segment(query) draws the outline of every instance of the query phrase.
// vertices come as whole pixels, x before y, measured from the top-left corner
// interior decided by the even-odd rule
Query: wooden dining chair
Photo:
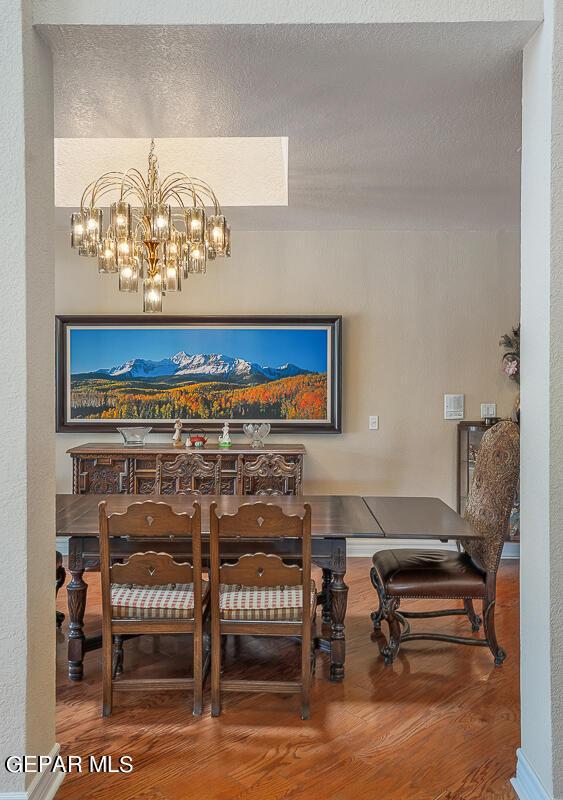
[[[304,514],[288,516],[276,505],[259,502],[241,505],[235,514],[218,514],[215,502],[210,506],[211,604],[211,692],[212,716],[218,716],[221,710],[221,691],[296,693],[301,694],[301,719],[309,719],[309,698],[312,672],[314,668],[314,622],[316,606],[315,586],[311,579],[311,510],[309,505],[304,505]],[[226,680],[221,677],[221,636],[227,634],[240,635],[300,637],[301,641],[301,672],[299,681]],[[259,551],[258,540],[279,540],[279,554],[265,554]],[[246,539],[249,550],[237,557],[233,552],[242,552],[237,545]]]
[[[203,676],[207,664],[203,664],[203,627],[208,611],[209,592],[208,583],[202,581],[201,538],[201,510],[198,503],[194,503],[192,514],[174,512],[167,503],[149,501],[132,503],[124,513],[107,514],[106,501],[99,503],[100,554],[102,595],[103,699],[103,717],[112,714],[113,690],[182,690],[193,688],[193,714],[202,714]],[[193,633],[193,678],[123,679],[117,676],[122,666],[122,636],[140,634],[176,634]],[[145,542],[152,547],[164,548],[173,540],[185,540],[187,557],[192,561],[178,561],[169,553],[150,550],[135,552],[123,563],[113,563],[111,551],[112,537],[128,537],[142,548]]]
[[[484,434],[478,453],[464,516],[481,535],[479,539],[466,541],[457,551],[408,549],[384,550],[374,553],[371,581],[379,596],[379,608],[371,615],[376,630],[384,618],[389,626],[389,640],[381,651],[386,664],[392,664],[403,642],[426,639],[478,646],[489,646],[497,667],[506,659],[506,653],[498,644],[495,629],[496,578],[517,486],[519,473],[519,427],[508,419],[497,424]],[[483,621],[485,638],[473,638],[434,633],[411,633],[408,619],[466,615],[476,633]],[[458,599],[463,601],[464,608],[414,612],[398,611],[401,601],[416,598],[443,600]],[[482,620],[474,611],[473,600],[482,600]]]
[[[201,453],[182,453],[171,459],[161,454],[157,455],[156,464],[155,494],[187,494],[191,495],[212,494],[221,494],[221,457],[217,456],[213,459],[206,459]]]

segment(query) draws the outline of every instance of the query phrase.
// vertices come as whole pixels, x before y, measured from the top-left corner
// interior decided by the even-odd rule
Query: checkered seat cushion
[[[192,619],[194,615],[194,599],[193,584],[176,584],[157,586],[142,586],[126,584],[111,584],[111,594],[112,618],[158,619]],[[202,581],[202,598],[206,596],[209,586],[208,582]]]
[[[222,620],[264,621],[273,621],[294,622],[302,620],[302,586],[254,587],[223,584],[220,587],[220,615]],[[311,613],[313,616],[316,608],[316,589],[314,581],[311,581]]]

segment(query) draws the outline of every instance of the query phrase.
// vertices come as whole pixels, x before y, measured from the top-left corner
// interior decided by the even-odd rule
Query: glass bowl
[[[117,429],[121,434],[123,438],[125,446],[138,447],[143,447],[145,443],[146,438],[152,429],[152,427],[122,427]]]

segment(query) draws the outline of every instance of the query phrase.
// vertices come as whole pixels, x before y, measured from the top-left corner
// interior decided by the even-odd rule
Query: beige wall
[[[451,504],[455,499],[455,422],[443,421],[443,392],[461,392],[466,394],[466,418],[478,418],[480,402],[496,402],[498,413],[509,414],[515,390],[499,371],[498,339],[519,317],[519,238],[514,232],[235,232],[233,258],[210,265],[207,277],[192,276],[180,295],[165,297],[165,314],[283,314],[338,313],[344,317],[343,379],[343,435],[297,436],[307,446],[306,489],[312,493],[372,493],[438,495]],[[141,296],[118,294],[113,276],[98,276],[95,261],[78,258],[69,247],[66,233],[60,233],[57,242],[57,313],[140,313]],[[57,439],[57,481],[59,491],[70,491],[71,469],[66,448],[87,440],[88,434],[58,434]],[[380,431],[368,431],[368,415],[380,415]],[[119,437],[94,435],[95,440]],[[277,441],[291,439],[280,435]]]

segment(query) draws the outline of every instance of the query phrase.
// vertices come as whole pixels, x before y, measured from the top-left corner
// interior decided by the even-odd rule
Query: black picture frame
[[[290,422],[281,420],[271,423],[271,433],[341,433],[342,397],[342,319],[341,315],[243,316],[165,316],[152,317],[136,315],[78,315],[70,316],[62,315],[56,317],[56,432],[113,432],[119,427],[130,427],[142,425],[140,421],[102,420],[86,420],[82,422],[70,419],[68,405],[68,389],[70,377],[68,370],[67,333],[69,326],[84,326],[88,327],[105,326],[120,327],[141,326],[200,325],[204,326],[239,325],[246,328],[250,326],[279,325],[294,327],[317,325],[326,326],[330,333],[330,375],[327,380],[330,413],[327,420],[316,422]],[[208,431],[220,430],[224,421],[198,420],[184,420],[185,427]],[[174,428],[174,420],[152,420],[146,423],[151,425],[154,432],[171,432]],[[242,431],[242,423],[230,422],[230,429],[235,433]]]

